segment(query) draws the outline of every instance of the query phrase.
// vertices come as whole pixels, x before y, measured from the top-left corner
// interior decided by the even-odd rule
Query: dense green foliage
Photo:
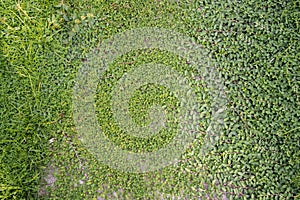
[[[0,169],[0,199],[62,198],[67,199],[150,199],[171,198],[172,196],[194,198],[201,196],[205,199],[287,199],[300,198],[300,114],[299,109],[300,41],[300,1],[288,0],[279,2],[250,0],[244,1],[120,1],[56,1],[50,3],[46,1],[23,1],[19,4],[13,1],[2,0],[0,10],[0,86],[1,90],[0,103],[0,150],[1,154]],[[102,165],[89,153],[79,141],[74,126],[71,109],[72,105],[72,89],[77,71],[87,59],[88,53],[104,40],[124,30],[151,26],[166,28],[186,34],[209,51],[215,61],[224,81],[228,103],[224,131],[214,148],[206,157],[199,156],[200,147],[203,142],[202,137],[193,143],[177,165],[167,167],[159,171],[140,174],[122,173]],[[141,50],[124,55],[110,65],[103,79],[98,81],[96,109],[99,122],[110,139],[123,148],[135,151],[153,150],[161,147],[174,136],[172,132],[165,132],[155,138],[144,140],[133,138],[120,131],[112,117],[110,109],[110,91],[118,79],[127,71],[143,63],[154,62],[171,65],[191,79],[192,71],[186,61],[173,54],[159,50],[147,51]],[[147,109],[155,103],[164,105],[169,108],[170,122],[174,123],[173,114],[177,101],[167,88],[149,85],[137,91],[130,102],[132,117],[141,125],[147,124]],[[204,83],[190,81],[199,96],[205,92]],[[51,187],[45,178],[50,171],[55,171],[56,182]],[[209,122],[204,120],[200,131],[205,131]],[[209,104],[210,98],[199,98],[201,102]],[[208,107],[206,111],[208,118],[210,111]]]

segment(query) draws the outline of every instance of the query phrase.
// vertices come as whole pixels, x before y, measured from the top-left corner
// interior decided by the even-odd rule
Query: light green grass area
[[[0,199],[186,199],[300,199],[300,111],[299,87],[300,83],[300,2],[296,0],[272,1],[267,0],[225,1],[180,1],[163,0],[135,1],[104,0],[64,1],[29,0],[23,1],[0,0],[0,153]],[[99,162],[79,140],[73,119],[72,106],[72,92],[78,70],[87,62],[89,53],[105,40],[123,31],[145,27],[154,27],[170,29],[190,37],[205,48],[216,63],[216,68],[223,78],[228,103],[223,132],[215,145],[204,158],[200,153],[204,140],[201,134],[181,157],[179,163],[153,172],[141,173],[127,173],[115,170]],[[132,96],[129,107],[132,119],[141,126],[149,125],[148,110],[152,105],[157,104],[166,106],[168,123],[175,128],[146,139],[134,137],[121,130],[113,118],[110,101],[112,88],[125,73],[145,63],[159,63],[173,67],[188,79],[197,96],[197,100],[205,106],[198,132],[203,134],[209,125],[211,114],[211,101],[204,80],[197,81],[193,80],[194,69],[190,68],[188,61],[174,54],[157,49],[134,51],[120,57],[112,62],[98,84],[95,107],[98,121],[103,131],[112,142],[125,149],[137,152],[146,151],[154,151],[165,146],[175,135],[178,102],[175,96],[165,87],[150,84],[140,88]]]

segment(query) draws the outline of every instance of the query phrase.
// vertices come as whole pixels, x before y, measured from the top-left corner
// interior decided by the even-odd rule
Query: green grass
[[[178,196],[191,198],[200,196],[206,199],[221,198],[239,199],[300,199],[300,155],[299,68],[300,53],[299,1],[280,1],[282,2],[249,0],[241,2],[214,1],[89,1],[23,1],[18,5],[18,1],[0,0],[0,17],[0,122],[0,199],[158,199]],[[140,173],[125,173],[110,168],[98,162],[81,143],[76,132],[72,114],[72,91],[77,71],[86,61],[89,52],[95,48],[100,42],[123,31],[135,28],[151,26],[170,29],[187,35],[206,48],[217,64],[217,69],[223,77],[228,102],[224,130],[216,145],[206,157],[200,156],[200,147],[203,143],[203,136],[199,137],[182,156],[180,163],[154,172]],[[112,87],[125,72],[144,63],[153,62],[169,65],[189,78],[190,83],[197,94],[199,102],[210,105],[211,100],[207,96],[204,82],[193,81],[192,76],[194,72],[185,60],[173,54],[159,50],[147,51],[139,50],[122,56],[113,62],[98,84],[96,107],[98,120],[108,137],[122,148],[137,151],[147,150],[151,151],[162,147],[175,136],[173,131],[165,132],[146,140],[129,136],[119,128],[112,117],[110,100]],[[176,112],[177,100],[167,88],[149,85],[136,90],[130,102],[131,117],[139,124],[145,126],[150,123],[147,114],[148,109],[154,104],[167,105],[170,124],[176,125]],[[199,131],[205,131],[208,125],[211,110],[208,105],[203,113],[207,120],[203,120]],[[55,182],[52,186],[49,181],[51,175],[55,176]]]

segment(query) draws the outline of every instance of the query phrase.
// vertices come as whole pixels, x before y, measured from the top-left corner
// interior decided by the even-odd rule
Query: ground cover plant
[[[300,39],[299,19],[300,1],[295,1],[200,1],[101,1],[17,1],[1,0],[0,15],[1,38],[0,69],[1,98],[0,103],[1,120],[0,127],[0,199],[190,199],[300,199],[300,159],[299,66]],[[81,142],[75,127],[72,110],[72,93],[78,71],[89,59],[88,54],[105,40],[123,31],[142,27],[154,27],[170,29],[185,34],[204,47],[216,64],[216,68],[224,81],[227,104],[226,116],[222,133],[214,146],[205,157],[200,152],[204,141],[204,134],[200,134],[181,157],[178,163],[153,172],[139,173],[128,173],[115,170],[99,162]],[[122,148],[137,152],[157,150],[173,139],[176,133],[173,128],[149,139],[142,139],[130,136],[119,127],[112,115],[111,102],[111,91],[124,74],[144,63],[159,63],[171,66],[187,78],[197,96],[197,100],[205,107],[201,111],[202,116],[198,133],[204,133],[209,125],[211,114],[211,100],[204,80],[193,75],[198,74],[190,66],[189,61],[174,54],[157,49],[133,51],[123,55],[110,64],[97,86],[95,107],[98,121],[108,138]],[[165,87],[149,84],[136,90],[130,100],[129,107],[132,119],[141,126],[149,125],[152,119],[147,115],[150,107],[157,104],[166,106],[168,125],[176,128],[176,118],[178,99]]]

